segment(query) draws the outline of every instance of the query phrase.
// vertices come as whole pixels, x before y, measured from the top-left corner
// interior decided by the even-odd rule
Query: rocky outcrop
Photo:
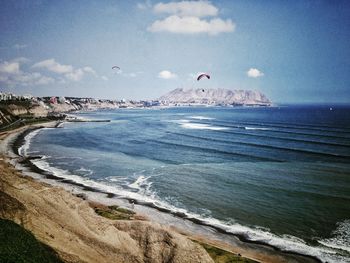
[[[239,90],[217,89],[184,89],[180,88],[174,90],[159,98],[160,101],[166,101],[173,104],[195,104],[218,105],[265,105],[267,106],[271,104],[271,101],[263,94],[257,91],[245,90]]]
[[[127,232],[133,240],[137,241],[138,247],[140,247],[144,262],[180,262],[186,263],[197,262],[212,262],[211,258],[207,257],[203,252],[202,248],[185,237],[175,232],[169,230],[159,225],[155,228],[155,223],[137,221],[133,222],[122,221],[118,221],[113,225],[121,231]]]

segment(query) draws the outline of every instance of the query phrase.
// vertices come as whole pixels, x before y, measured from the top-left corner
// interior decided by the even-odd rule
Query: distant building
[[[50,98],[49,102],[52,104],[57,104],[57,98],[54,96]]]
[[[65,97],[59,97],[58,100],[59,103],[62,104],[66,103],[66,101]]]
[[[162,104],[158,101],[142,101],[143,106],[146,107],[159,106]]]
[[[30,94],[25,94],[21,96],[20,95],[19,99],[24,100],[32,100],[33,98],[34,97]]]
[[[11,100],[15,98],[17,97],[13,94],[9,93],[4,93],[0,92],[0,101],[4,101]]]

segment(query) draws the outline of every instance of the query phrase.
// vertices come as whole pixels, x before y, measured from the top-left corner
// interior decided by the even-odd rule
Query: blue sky
[[[175,88],[218,88],[259,90],[275,102],[341,102],[350,103],[350,1],[322,1],[318,0],[274,1],[245,0],[231,1],[142,1],[94,0],[79,1],[20,0],[16,1],[0,1],[0,90],[20,94],[31,94],[39,96],[73,96],[122,99],[154,99]],[[200,71],[211,74],[211,79],[197,82],[194,78]],[[112,70],[113,65],[119,66],[122,70]]]

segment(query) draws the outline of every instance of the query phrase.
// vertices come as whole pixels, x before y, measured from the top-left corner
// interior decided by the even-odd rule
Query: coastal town
[[[10,93],[4,93],[0,92],[0,131],[20,126],[25,124],[48,121],[49,120],[60,120],[67,119],[67,113],[69,112],[83,110],[111,109],[124,108],[141,108],[161,105],[158,101],[134,101],[101,99],[68,97],[58,97],[54,96],[48,97],[35,97],[31,95],[18,95]]]
[[[0,103],[7,103],[11,102],[16,104],[21,101],[26,101],[30,103],[34,106],[41,106],[47,109],[52,108],[56,108],[52,105],[69,105],[65,107],[71,106],[72,110],[88,109],[95,108],[98,104],[100,107],[98,108],[122,108],[145,107],[158,106],[162,103],[156,100],[140,100],[142,101],[119,99],[121,100],[99,99],[83,97],[68,97],[58,96],[36,97],[29,94],[22,95],[18,95],[10,93],[4,93],[0,92]]]
[[[82,110],[86,111],[108,109],[167,107],[186,106],[222,106],[226,107],[243,106],[270,106],[271,102],[265,95],[257,91],[243,90],[209,89],[182,89],[178,88],[154,100],[130,100],[122,99],[118,100],[89,98],[85,97],[74,97],[52,96],[36,97],[29,94],[22,95],[0,92],[0,129],[2,130],[26,123],[41,122],[41,121],[66,119],[68,112],[78,111]]]

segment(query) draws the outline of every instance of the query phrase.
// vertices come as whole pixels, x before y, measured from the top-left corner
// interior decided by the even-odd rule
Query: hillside
[[[217,89],[186,89],[178,88],[164,95],[159,98],[160,101],[165,101],[172,104],[194,104],[217,105],[252,105],[267,106],[271,105],[271,101],[263,94],[257,91],[245,90],[239,90]]]

